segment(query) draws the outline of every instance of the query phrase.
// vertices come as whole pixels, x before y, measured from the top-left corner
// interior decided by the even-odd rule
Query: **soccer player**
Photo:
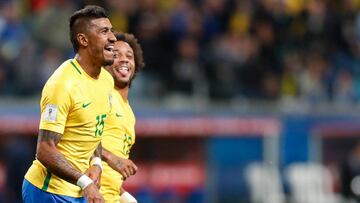
[[[101,172],[101,147],[100,143],[104,128],[104,121],[111,110],[111,94],[114,84],[112,77],[102,66],[111,65],[114,59],[112,50],[116,39],[112,31],[112,26],[104,9],[97,6],[88,6],[73,13],[70,19],[70,38],[76,55],[74,59],[68,60],[61,64],[48,80],[43,88],[41,100],[41,115],[36,153],[36,158],[26,174],[23,185],[23,199],[25,203],[54,202],[87,202],[91,203],[104,202],[103,198],[97,186]],[[95,162],[92,166],[89,162],[93,155]]]
[[[137,167],[132,161],[128,159],[131,148],[135,142],[135,117],[128,100],[129,89],[136,73],[144,67],[142,51],[141,47],[134,35],[126,33],[115,33],[117,40],[114,47],[114,62],[112,66],[106,66],[107,70],[110,72],[114,79],[115,85],[113,92],[113,109],[106,122],[105,130],[102,142],[103,149],[102,153],[103,165],[103,171],[101,179],[101,186],[100,190],[103,195],[106,202],[119,202],[124,203],[136,201],[130,194],[121,189],[122,183],[125,179],[136,173]],[[135,200],[129,202],[129,198]]]

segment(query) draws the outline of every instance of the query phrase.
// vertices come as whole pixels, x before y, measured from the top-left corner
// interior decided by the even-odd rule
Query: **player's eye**
[[[102,35],[103,34],[108,34],[106,33],[110,30],[107,28],[105,28],[101,30]]]

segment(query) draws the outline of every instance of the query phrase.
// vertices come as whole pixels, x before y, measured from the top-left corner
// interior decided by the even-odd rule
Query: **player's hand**
[[[86,199],[88,203],[103,203],[105,202],[97,187],[94,183],[92,183],[86,187],[83,191],[83,195]]]
[[[98,189],[100,188],[100,184],[101,176],[102,171],[100,167],[96,165],[94,165],[92,166],[86,170],[85,175],[86,175],[92,179],[97,187],[98,187]]]
[[[137,167],[131,160],[123,158],[117,157],[116,158],[115,164],[116,162],[115,170],[119,172],[123,177],[123,180],[125,180],[136,173],[138,169]]]

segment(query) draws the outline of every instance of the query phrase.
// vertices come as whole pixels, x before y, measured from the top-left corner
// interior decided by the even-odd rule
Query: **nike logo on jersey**
[[[116,112],[116,117],[122,117],[122,115],[117,113]]]
[[[89,106],[92,102],[90,102],[82,104],[82,108],[85,108]]]

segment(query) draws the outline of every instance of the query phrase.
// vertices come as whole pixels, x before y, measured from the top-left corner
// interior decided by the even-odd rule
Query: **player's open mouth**
[[[117,72],[121,74],[122,76],[126,76],[129,72],[130,69],[128,69],[130,68],[124,65],[122,66],[121,66],[115,69],[116,71]]]
[[[105,50],[109,52],[113,52],[112,51],[114,48],[114,46],[112,45],[108,45],[104,47]]]

